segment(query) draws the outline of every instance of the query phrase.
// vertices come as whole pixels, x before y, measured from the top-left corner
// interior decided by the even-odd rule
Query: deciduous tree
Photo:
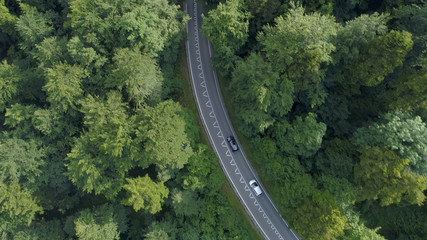
[[[160,169],[164,169],[168,168],[173,169],[182,169],[193,153],[189,140],[185,132],[186,124],[180,115],[183,107],[178,103],[169,100],[160,103],[155,107],[147,107],[142,109],[136,122],[138,128],[136,133],[137,135],[137,141],[143,144],[145,151],[145,157],[152,163],[157,165]]]
[[[124,91],[129,101],[133,101],[136,106],[140,106],[150,100],[158,101],[160,96],[163,79],[160,71],[154,59],[147,55],[143,55],[138,49],[129,49],[125,48],[117,50],[113,58],[114,64],[114,68],[108,77],[106,83],[106,87],[114,87]]]
[[[168,188],[164,186],[162,182],[157,183],[152,180],[148,175],[143,176],[145,177],[129,178],[126,179],[127,183],[122,187],[127,191],[128,197],[122,200],[123,205],[132,206],[135,211],[138,211],[142,209],[152,214],[154,214],[162,210],[162,206],[164,199],[168,197],[169,192]]]
[[[294,82],[296,94],[302,91],[309,91],[310,103],[311,106],[319,105],[323,103],[326,96],[325,91],[320,85],[324,75],[324,70],[321,65],[327,65],[332,61],[331,52],[335,50],[335,46],[331,42],[336,35],[338,26],[333,17],[320,15],[319,13],[305,14],[302,6],[293,6],[286,15],[277,17],[274,26],[268,25],[263,28],[264,32],[258,35],[259,42],[263,45],[263,49],[274,70],[282,74],[286,73],[289,79]]]
[[[237,110],[236,112],[245,124],[240,125],[242,129],[248,135],[253,135],[258,133],[262,133],[275,122],[275,118],[282,118],[291,108],[293,104],[293,83],[286,79],[280,79],[278,73],[273,71],[269,63],[265,62],[260,54],[252,54],[246,59],[238,63],[232,74],[232,79],[229,85],[234,105]]]
[[[379,121],[368,126],[360,128],[355,132],[352,141],[359,146],[384,146],[398,153],[400,157],[410,160],[411,169],[416,172],[423,175],[427,175],[427,161],[425,157],[427,153],[427,129],[426,125],[419,116],[414,116],[409,113],[396,110],[397,111],[390,112],[381,117]]]
[[[329,239],[336,239],[339,237],[344,235],[344,229],[346,222],[346,218],[342,213],[335,201],[334,197],[327,192],[323,192],[316,190],[311,198],[307,198],[299,207],[294,210],[292,224],[294,227],[295,231],[302,235],[306,240]]]
[[[293,155],[297,155],[299,156],[308,157],[316,153],[320,147],[322,142],[322,139],[326,131],[326,125],[321,122],[317,122],[316,118],[316,114],[310,113],[304,118],[298,116],[291,124],[287,122],[281,122],[274,125],[271,131],[272,136],[276,141],[277,147],[284,152]]]
[[[407,159],[402,159],[393,152],[385,148],[373,147],[363,149],[360,158],[360,163],[356,164],[354,172],[354,181],[357,186],[358,200],[375,199],[380,200],[381,207],[399,203],[403,199],[412,204],[422,205],[426,197],[423,192],[427,189],[427,177],[411,172],[406,166],[411,162]]]
[[[395,31],[393,30],[386,34],[387,35],[377,37],[361,49],[360,55],[353,61],[345,66],[345,76],[348,80],[348,84],[352,85],[357,89],[360,85],[365,86],[375,86],[382,82],[387,74],[392,73],[396,67],[402,65],[404,58],[411,49],[413,45],[410,33],[405,31]]]

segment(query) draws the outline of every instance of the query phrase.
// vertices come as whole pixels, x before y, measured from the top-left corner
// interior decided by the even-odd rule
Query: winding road
[[[220,164],[228,180],[247,213],[259,231],[265,239],[274,240],[272,239],[289,240],[299,239],[295,233],[289,228],[285,220],[283,220],[274,204],[262,185],[247,159],[247,158],[242,148],[236,152],[232,152],[226,140],[227,136],[234,135],[238,144],[239,144],[237,137],[233,129],[224,105],[215,73],[212,68],[210,59],[211,55],[211,49],[208,41],[202,37],[201,30],[201,26],[203,7],[195,2],[195,0],[187,0],[185,7],[191,19],[187,25],[187,31],[188,39],[186,43],[186,52],[193,93],[195,98],[202,123],[211,145],[219,159]],[[256,197],[247,182],[255,178],[261,186],[263,192],[260,196]]]

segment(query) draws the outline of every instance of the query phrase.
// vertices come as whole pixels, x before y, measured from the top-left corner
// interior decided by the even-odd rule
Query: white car
[[[256,196],[258,196],[262,194],[261,188],[259,186],[256,181],[257,180],[252,179],[254,180],[250,180],[249,183],[249,184],[254,191]]]

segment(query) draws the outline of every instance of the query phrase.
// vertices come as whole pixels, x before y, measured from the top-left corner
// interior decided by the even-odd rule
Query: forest
[[[256,168],[280,212],[303,239],[335,239],[350,240],[363,239],[378,240],[382,239],[415,240],[427,239],[427,208],[425,204],[427,184],[427,10],[426,1],[409,0],[391,1],[355,0],[304,0],[300,2],[273,0],[232,0],[220,1],[210,0],[211,6],[204,19],[203,33],[211,41],[215,51],[213,62],[221,76],[229,111],[234,119],[233,125],[239,129],[241,141],[247,143],[245,150]]]
[[[97,1],[81,0],[0,0],[1,55],[0,74],[0,239],[29,240],[79,239],[83,240],[144,239],[218,239],[259,238],[246,220],[243,210],[233,206],[234,200],[230,200],[228,186],[214,154],[201,135],[196,114],[183,96],[188,84],[185,73],[186,68],[184,51],[185,27],[188,18],[177,2],[164,0],[101,0]]]
[[[0,239],[34,240],[55,239],[185,239],[261,239],[249,223],[233,194],[199,125],[186,73],[184,43],[186,38],[185,27],[188,17],[179,0],[0,0]],[[273,0],[209,0],[203,18],[203,34],[214,46],[213,62],[220,78],[227,107],[244,148],[280,212],[303,239],[352,240],[364,239],[423,240],[427,235],[427,209],[425,205],[427,181],[427,6],[424,0],[305,0],[301,1]]]

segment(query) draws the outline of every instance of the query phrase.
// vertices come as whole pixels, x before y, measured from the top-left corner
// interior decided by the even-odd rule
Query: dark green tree
[[[37,178],[42,173],[40,168],[44,163],[44,149],[33,139],[27,141],[13,137],[7,136],[7,134],[2,134],[0,141],[0,182],[10,182],[24,184],[35,183]]]
[[[197,193],[193,192],[194,191],[186,190],[182,191],[177,189],[174,189],[171,194],[172,206],[176,215],[179,216],[195,216],[199,213],[199,209],[201,205],[198,199]]]
[[[290,111],[293,104],[293,83],[286,79],[280,79],[278,74],[272,70],[271,65],[263,60],[259,54],[252,54],[245,60],[237,63],[237,67],[233,70],[232,79],[229,85],[231,92],[234,105],[237,110],[236,113],[241,119],[243,123],[241,127],[247,135],[251,135],[263,132],[274,123],[275,118],[280,118]]]
[[[263,28],[264,32],[258,35],[258,40],[263,46],[263,50],[266,54],[267,58],[271,63],[274,70],[282,74],[286,73],[288,77],[294,84],[296,93],[305,91],[305,97],[299,97],[302,99],[309,98],[308,105],[312,107],[322,104],[327,94],[322,86],[321,82],[324,76],[324,70],[321,65],[327,65],[332,61],[331,52],[336,49],[332,42],[337,33],[337,25],[333,17],[327,16],[323,16],[318,13],[305,14],[304,9],[300,6],[293,6],[286,15],[277,17],[274,26],[268,25]]]
[[[296,118],[292,123],[292,124],[285,121],[277,123],[272,127],[271,132],[272,137],[276,140],[276,144],[280,150],[288,154],[301,156],[306,157],[311,156],[316,153],[321,146],[322,139],[326,131],[326,125],[321,122],[317,122],[316,118],[316,114],[310,113],[304,118],[297,116]]]
[[[37,225],[33,225],[20,230],[13,233],[13,240],[43,240],[47,239],[56,240],[61,240],[65,239],[65,234],[62,229],[63,225],[62,227],[61,221],[56,219],[57,220],[51,220],[47,221],[43,220],[39,223]]]

